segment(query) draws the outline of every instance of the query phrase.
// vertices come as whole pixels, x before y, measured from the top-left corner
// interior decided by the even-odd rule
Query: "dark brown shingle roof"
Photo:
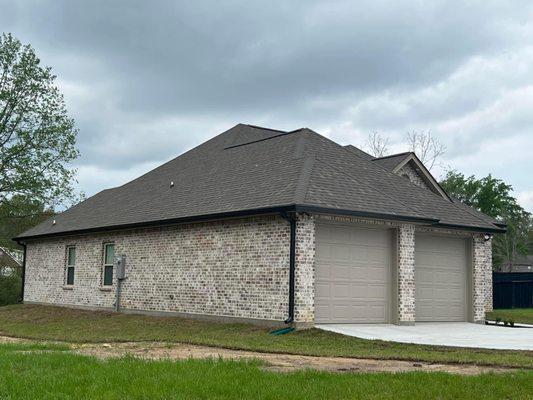
[[[393,169],[413,153],[410,152],[403,152],[405,153],[400,153],[373,159],[372,161],[380,165],[390,171],[395,170]]]
[[[211,216],[280,207],[295,207],[325,210],[332,212],[379,216],[383,218],[410,219],[488,231],[500,229],[488,221],[464,210],[453,203],[390,172],[365,157],[354,157],[354,152],[306,128],[290,132],[278,131],[240,124],[123,186],[103,191],[62,213],[45,222],[23,233],[19,238],[23,238],[173,222],[201,216]]]

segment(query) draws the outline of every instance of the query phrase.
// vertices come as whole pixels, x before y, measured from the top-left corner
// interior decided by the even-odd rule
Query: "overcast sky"
[[[0,31],[10,32],[36,49],[44,64],[52,67],[79,130],[78,188],[90,195],[109,187],[120,185],[240,122],[284,129],[308,127],[341,143],[362,146],[372,130],[390,138],[395,151],[406,151],[405,133],[412,130],[430,130],[448,147],[441,166],[432,171],[439,177],[447,167],[480,177],[490,173],[512,185],[522,205],[533,212],[533,5],[531,1],[410,1],[283,2],[221,1],[8,1],[0,0]]]

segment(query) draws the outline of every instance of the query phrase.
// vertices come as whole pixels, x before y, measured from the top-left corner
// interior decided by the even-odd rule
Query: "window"
[[[67,246],[66,269],[66,285],[73,285],[74,283],[74,276],[76,257],[76,250],[75,246]]]
[[[115,254],[114,247],[114,243],[104,244],[104,254],[103,277],[103,286],[111,286],[113,283],[113,270]]]

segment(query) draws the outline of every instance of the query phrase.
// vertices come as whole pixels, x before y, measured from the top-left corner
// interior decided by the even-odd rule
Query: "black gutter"
[[[446,229],[461,230],[482,233],[504,233],[508,230],[504,228],[482,228],[478,227],[466,226],[451,224],[437,224],[436,227]]]
[[[168,225],[199,222],[221,219],[241,217],[270,214],[279,214],[285,212],[299,212],[349,216],[407,222],[427,224],[445,228],[497,233],[505,232],[505,230],[494,228],[471,227],[458,225],[444,224],[440,224],[438,219],[426,217],[402,216],[403,215],[360,211],[314,206],[298,205],[292,204],[287,205],[217,213],[200,215],[188,217],[176,218],[143,222],[82,229],[26,236],[19,236],[12,239],[16,241],[50,237],[63,237],[68,236],[130,229],[154,227]]]
[[[437,223],[439,219],[421,218],[417,217],[359,211],[347,210],[313,206],[303,206],[293,204],[281,206],[260,208],[246,210],[217,213],[178,218],[151,221],[100,227],[82,229],[27,236],[19,236],[12,239],[16,241],[48,237],[62,237],[67,236],[129,229],[153,227],[167,225],[207,221],[219,219],[242,217],[248,216],[270,214],[279,214],[283,212],[301,212],[329,214],[336,214],[372,218],[394,220],[409,222],[430,223]]]
[[[295,211],[298,212],[314,213],[349,216],[390,220],[396,221],[413,222],[432,224],[436,224],[440,220],[433,218],[418,217],[408,216],[403,216],[396,214],[391,214],[350,210],[344,209],[326,208],[318,206],[295,205]]]
[[[168,225],[208,221],[221,219],[241,217],[270,214],[278,214],[282,212],[287,212],[294,211],[294,205],[260,208],[247,210],[226,212],[200,215],[188,217],[176,218],[143,222],[108,226],[57,232],[52,233],[26,236],[19,236],[12,239],[16,241],[48,237],[62,237],[66,236],[122,230],[130,229],[154,227]]]
[[[288,317],[285,321],[286,325],[294,322],[295,296],[295,278],[296,236],[296,228],[297,218],[294,213],[289,214],[285,212],[281,212],[281,217],[288,221],[290,225],[290,248],[289,271],[289,296],[288,313]]]
[[[19,241],[17,241],[18,244],[23,247],[23,252],[22,271],[22,281],[21,296],[20,303],[23,303],[24,299],[25,282],[26,268],[26,256],[27,248],[26,244],[23,243]]]

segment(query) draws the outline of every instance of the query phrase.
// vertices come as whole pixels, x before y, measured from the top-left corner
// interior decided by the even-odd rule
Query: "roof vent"
[[[174,181],[171,181],[170,183],[170,187],[174,187]]]
[[[52,225],[56,225],[56,221],[55,218],[52,222]]]

